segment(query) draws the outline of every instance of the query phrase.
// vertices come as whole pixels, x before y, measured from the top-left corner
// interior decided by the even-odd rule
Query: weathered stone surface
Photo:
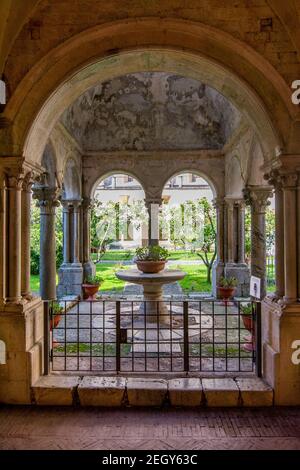
[[[36,382],[32,388],[33,392],[34,400],[38,405],[73,405],[73,394],[80,381],[79,377],[46,376],[40,378],[37,383]]]
[[[238,406],[239,402],[239,390],[236,383],[233,379],[223,378],[207,378],[202,380],[202,384],[206,402],[207,406]]]
[[[235,380],[241,393],[242,402],[244,406],[273,406],[273,391],[271,387],[267,385],[264,381],[258,378],[239,378]]]
[[[199,406],[201,402],[202,398],[202,389],[201,380],[198,378],[176,378],[168,381],[169,398],[172,406]]]
[[[166,397],[167,393],[167,382],[164,380],[160,380],[144,378],[129,378],[127,382],[127,393],[128,401],[130,406],[161,406]]]
[[[78,392],[80,404],[84,406],[98,406],[113,407],[122,405],[125,389],[126,379],[121,377],[92,377],[88,376],[84,377],[78,388]]]
[[[221,148],[239,122],[240,114],[224,97],[213,89],[196,80],[178,75],[159,72],[141,72],[133,74],[124,75],[105,82],[89,90],[81,96],[66,110],[61,119],[68,130],[80,144],[83,149],[95,151],[104,150],[137,150],[170,149]]]

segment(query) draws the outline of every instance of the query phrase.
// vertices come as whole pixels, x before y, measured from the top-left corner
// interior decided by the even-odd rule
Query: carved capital
[[[216,210],[223,210],[225,205],[225,203],[224,198],[214,198],[212,202],[213,205]]]
[[[24,175],[22,174],[9,174],[11,175],[7,175],[7,189],[10,190],[18,191],[22,189],[23,184],[24,180]]]
[[[92,209],[94,201],[93,199],[88,197],[84,197],[82,200],[81,204],[82,208],[84,211],[88,211]]]
[[[265,213],[267,208],[271,203],[269,199],[272,197],[272,192],[271,188],[258,188],[252,187],[254,188],[246,188],[244,191],[244,197],[246,204],[250,205],[255,213]]]
[[[33,188],[33,198],[37,200],[37,206],[45,213],[55,213],[55,208],[59,206],[60,204],[59,198],[60,194],[60,188],[50,188],[42,186],[37,186]]]
[[[298,181],[298,176],[297,172],[292,172],[288,173],[281,173],[278,178],[280,179],[280,182],[283,190],[296,189]]]

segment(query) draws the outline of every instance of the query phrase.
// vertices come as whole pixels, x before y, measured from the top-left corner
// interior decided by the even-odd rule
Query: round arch
[[[139,176],[134,173],[136,172],[125,170],[127,169],[122,169],[124,170],[112,170],[108,172],[106,172],[101,175],[97,175],[95,179],[89,182],[88,191],[88,195],[92,200],[94,197],[94,195],[100,182],[109,177],[115,175],[126,175],[130,176],[136,180],[139,184],[145,195],[145,188],[144,183],[140,180]]]
[[[208,184],[213,194],[213,197],[216,198],[220,196],[220,188],[218,188],[217,184],[213,179],[213,178],[209,176],[205,173],[196,169],[187,167],[183,167],[183,169],[180,169],[174,173],[165,178],[162,191],[163,192],[168,181],[173,178],[180,175],[188,173],[192,173],[204,179]]]
[[[10,147],[3,144],[6,149],[14,147],[27,158],[37,161],[57,118],[65,108],[80,94],[100,80],[126,73],[141,71],[166,71],[183,75],[200,80],[207,83],[228,98],[246,115],[257,131],[263,146],[265,159],[269,160],[275,158],[275,148],[283,144],[292,120],[297,116],[298,111],[291,105],[289,87],[275,69],[253,49],[224,32],[205,25],[184,20],[149,18],[141,18],[133,20],[120,21],[87,30],[77,35],[50,52],[34,66],[17,88],[6,109],[5,115],[13,124],[10,136]],[[115,51],[107,48],[113,36]],[[94,57],[101,57],[96,62]],[[117,50],[117,54],[111,55]]]

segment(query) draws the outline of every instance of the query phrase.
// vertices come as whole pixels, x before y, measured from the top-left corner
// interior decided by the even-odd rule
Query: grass
[[[134,250],[110,250],[105,253],[101,258],[101,260],[110,261],[120,261],[129,260],[134,257]],[[91,256],[92,260],[95,261],[97,260],[97,255],[98,254],[94,253]]]
[[[211,283],[206,282],[206,267],[202,264],[200,264],[200,258],[195,254],[182,250],[170,251],[170,260],[177,260],[180,262],[176,265],[171,265],[168,269],[179,269],[187,273],[184,279],[179,282],[184,292],[211,292]],[[104,280],[100,288],[100,292],[105,291],[121,292],[125,286],[125,282],[116,278],[115,273],[117,270],[124,269],[130,269],[130,266],[122,266],[121,261],[127,260],[134,256],[134,250],[111,250],[105,254],[105,256],[101,259],[108,261],[119,261],[120,264],[111,263],[99,264],[96,265],[96,271]],[[39,275],[31,275],[30,282],[31,292],[38,292],[40,284]],[[197,260],[199,263],[192,265],[188,265],[184,264],[184,260]],[[275,290],[275,286],[272,285],[267,286],[267,291],[271,292]],[[96,257],[94,253],[92,257]]]
[[[75,355],[82,353],[82,355],[88,355],[91,353],[94,357],[101,356],[116,356],[116,346],[114,342],[110,343],[93,343],[92,345],[89,343],[72,343],[66,344],[66,350],[64,345],[58,344],[54,345],[54,353],[65,353],[69,355]],[[122,357],[129,354],[131,348],[131,344],[121,344],[121,355]]]
[[[189,292],[193,291],[200,292],[211,292],[211,283],[208,283],[206,279],[207,274],[206,273],[206,267],[201,264],[190,265],[178,264],[178,265],[169,267],[172,269],[178,269],[184,271],[186,274],[185,278],[179,282],[180,286],[182,287],[183,291]]]
[[[100,275],[104,280],[100,287],[100,291],[113,291],[118,292],[122,291],[125,285],[124,281],[120,280],[115,276],[115,272],[121,269],[127,269],[131,267],[129,266],[123,267],[119,265],[107,263],[105,264],[96,264],[96,273]]]

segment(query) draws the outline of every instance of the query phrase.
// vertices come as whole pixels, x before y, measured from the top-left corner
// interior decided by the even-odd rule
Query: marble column
[[[5,303],[6,296],[7,278],[6,280],[7,260],[7,222],[7,185],[6,176],[4,172],[0,169],[0,306]]]
[[[7,296],[6,301],[12,303],[18,303],[22,300],[21,289],[21,209],[21,193],[24,175],[8,175],[7,180],[8,208],[9,219],[8,217],[8,254],[9,266],[7,284]]]
[[[265,216],[266,210],[270,202],[269,200],[272,195],[271,188],[259,187],[250,187],[252,188],[247,188],[246,197],[251,206],[251,274],[261,279],[261,298],[264,298],[266,294],[266,250],[265,227]]]
[[[69,201],[65,200],[61,201],[63,208],[63,265],[66,265],[70,263],[70,212]]]
[[[51,300],[56,299],[56,254],[55,231],[55,221],[56,207],[59,206],[58,196],[59,192],[57,188],[37,187],[33,189],[34,198],[37,199],[37,204],[40,208],[40,295],[43,300]]]
[[[212,287],[213,295],[217,297],[217,286],[220,278],[224,275],[225,255],[225,237],[224,239],[225,231],[225,219],[224,215],[225,207],[225,203],[223,198],[216,198],[213,202],[214,206],[216,210],[217,228],[216,232],[216,243],[217,257],[214,263],[212,270]]]
[[[245,200],[241,200],[236,203],[237,207],[237,229],[238,249],[237,247],[238,263],[241,264],[245,264]]]
[[[298,174],[295,172],[281,175],[280,178],[282,183],[283,193],[284,219],[284,261],[285,283],[285,292],[284,299],[286,303],[292,303],[296,301],[298,292],[297,273],[297,192],[297,188]]]
[[[224,208],[225,204],[224,203],[224,199],[220,198],[218,199],[214,199],[213,203],[216,210],[217,226],[216,242],[217,252],[217,260],[218,264],[220,264],[224,265],[225,260],[224,245]]]
[[[159,209],[162,203],[162,198],[160,197],[151,198],[146,196],[145,200],[145,204],[149,215],[148,228],[148,237],[149,245],[159,245]]]
[[[92,261],[91,258],[90,225],[92,202],[91,198],[85,197],[82,202],[81,209],[82,207],[82,234],[83,262],[84,276],[95,275],[95,265]]]
[[[80,265],[80,245],[79,247],[80,239],[80,211],[79,206],[80,208],[81,201],[72,201],[73,211],[73,255],[72,260],[73,264],[78,265]]]
[[[21,254],[22,252],[21,261],[21,293],[23,297],[29,300],[32,298],[30,288],[30,240],[31,196],[32,192],[31,187],[33,183],[32,175],[28,173],[23,181],[21,197],[21,228],[22,232],[21,239]]]
[[[234,200],[230,199],[225,199],[226,203],[226,219],[227,225],[226,223],[227,234],[226,238],[227,242],[227,263],[232,264],[234,263]]]

